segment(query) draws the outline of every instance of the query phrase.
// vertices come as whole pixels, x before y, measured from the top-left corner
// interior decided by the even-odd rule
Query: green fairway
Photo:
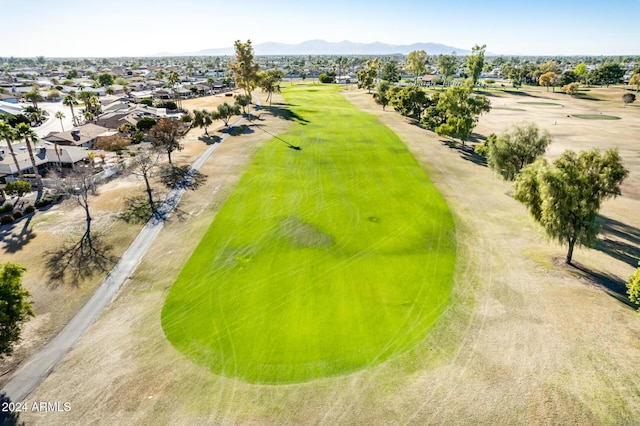
[[[522,101],[517,103],[522,104],[529,105],[548,106],[561,106],[561,104],[550,102],[546,102],[528,101]]]
[[[622,118],[620,117],[607,115],[597,114],[574,114],[571,116],[577,118],[581,119],[598,120],[618,120]]]
[[[290,106],[285,115],[296,122],[288,132],[269,142],[259,152],[201,240],[170,291],[162,311],[162,324],[169,341],[189,358],[216,373],[256,383],[290,383],[343,374],[372,366],[412,347],[424,337],[446,305],[452,282],[456,246],[453,220],[445,202],[400,139],[373,116],[358,110],[344,99],[335,86],[293,87],[282,92]],[[289,149],[284,142],[297,146],[302,150]]]

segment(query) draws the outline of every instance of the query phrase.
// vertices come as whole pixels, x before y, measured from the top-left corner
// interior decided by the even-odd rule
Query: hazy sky
[[[268,41],[294,43],[312,39],[322,39],[333,42],[345,40],[364,43],[377,41],[394,44],[409,44],[419,42],[440,43],[468,50],[475,44],[487,44],[487,51],[502,54],[549,55],[578,54],[605,55],[640,54],[640,25],[636,17],[640,9],[640,0],[582,1],[479,1],[460,0],[456,2],[437,1],[317,0],[312,1],[268,0],[213,1],[209,0],[106,0],[1,0],[3,41],[0,45],[0,57],[12,56],[29,57],[141,56],[164,52],[181,53],[219,47],[230,47],[236,39],[251,39],[254,45]]]

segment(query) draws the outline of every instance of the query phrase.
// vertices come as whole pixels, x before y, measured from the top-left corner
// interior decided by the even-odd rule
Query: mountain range
[[[310,40],[295,44],[268,42],[254,45],[254,54],[259,55],[384,55],[401,54],[405,55],[412,51],[419,50],[425,50],[428,55],[447,54],[454,52],[461,55],[467,55],[471,51],[436,43],[416,43],[408,45],[395,45],[378,42],[370,43],[357,43],[349,41],[333,42],[328,42],[324,40]],[[195,52],[176,54],[164,52],[153,56],[217,56],[234,55],[235,51],[233,47],[206,49]]]

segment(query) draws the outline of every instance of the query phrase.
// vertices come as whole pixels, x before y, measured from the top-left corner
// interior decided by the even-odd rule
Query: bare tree
[[[100,239],[92,233],[92,218],[90,208],[90,197],[96,194],[96,184],[92,168],[84,167],[78,167],[63,178],[58,178],[57,191],[75,201],[84,210],[85,224],[85,231],[78,242],[64,245],[60,250],[48,253],[47,266],[52,281],[62,282],[67,274],[77,284],[79,279],[88,277],[97,272],[107,272],[115,262],[115,258],[110,253],[111,247],[104,245]]]
[[[130,170],[132,174],[143,179],[146,186],[146,192],[148,197],[149,205],[154,216],[157,212],[155,201],[153,198],[153,191],[150,182],[151,179],[155,176],[159,169],[161,152],[152,150],[139,153],[131,160]]]

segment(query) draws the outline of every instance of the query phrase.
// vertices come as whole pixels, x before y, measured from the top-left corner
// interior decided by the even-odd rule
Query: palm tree
[[[64,98],[62,102],[63,105],[68,106],[70,107],[74,126],[78,125],[77,124],[77,120],[74,111],[74,105],[78,105],[78,102],[75,96],[71,94],[67,94]]]
[[[33,103],[33,107],[38,110],[38,101],[42,101],[44,98],[40,94],[37,89],[38,88],[34,88],[29,92],[25,93],[24,98],[25,96],[25,99],[30,101]]]
[[[64,133],[64,128],[62,120],[66,117],[64,113],[61,111],[57,111],[55,114],[55,118],[59,119],[61,124],[61,128]]]
[[[89,122],[93,120],[94,120],[95,116],[90,110],[85,110],[84,115],[85,122]]]
[[[42,191],[42,180],[38,170],[33,152],[32,146],[32,142],[35,144],[38,140],[38,136],[31,128],[28,124],[24,123],[19,123],[16,128],[16,130],[19,136],[24,138],[29,154],[36,179],[38,191]]]
[[[14,151],[12,146],[12,142],[19,140],[19,137],[16,131],[9,124],[4,122],[0,122],[0,137],[6,141],[15,165],[18,175],[20,176],[22,175],[20,167]]]
[[[210,77],[207,80],[207,82],[210,86],[210,94],[213,94],[214,90],[214,87],[215,79],[214,79]]]
[[[169,74],[167,80],[169,87],[171,87],[174,93],[174,98],[176,102],[177,104],[178,102],[180,109],[181,107],[181,103],[178,96],[177,90],[175,86],[179,83],[180,79],[180,77],[178,73],[174,70],[172,70]]]

